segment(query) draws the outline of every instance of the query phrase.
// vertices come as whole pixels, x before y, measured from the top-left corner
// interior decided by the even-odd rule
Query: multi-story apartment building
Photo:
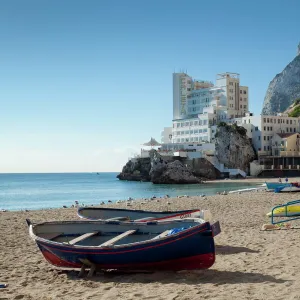
[[[241,117],[248,111],[248,87],[240,86],[238,73],[228,73],[217,74],[216,86],[208,81],[193,80],[190,76],[184,73],[173,73],[173,121],[172,142],[177,143],[206,142],[210,143],[214,141],[215,126],[218,121]]]
[[[275,145],[273,141],[274,135],[278,134],[293,133],[300,132],[300,119],[296,117],[290,117],[286,114],[278,114],[277,116],[263,115],[255,116],[250,113],[246,113],[245,117],[228,120],[228,123],[232,123],[236,122],[238,126],[242,126],[247,129],[247,133],[248,137],[252,140],[252,144],[257,151],[259,155],[272,155],[272,149]]]

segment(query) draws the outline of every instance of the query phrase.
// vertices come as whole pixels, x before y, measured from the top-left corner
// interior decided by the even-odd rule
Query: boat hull
[[[133,221],[138,219],[140,223],[148,221],[147,218],[151,218],[152,221],[167,220],[169,221],[178,219],[193,218],[204,218],[204,211],[200,211],[199,209],[188,210],[178,211],[155,212],[151,211],[135,210],[125,209],[103,208],[91,207],[80,207],[77,213],[79,217],[84,219],[91,220],[104,220],[112,218],[126,217],[128,221]],[[140,220],[144,218],[146,220]]]
[[[274,209],[273,214],[274,217],[287,217],[296,216],[300,216],[300,205],[290,205],[292,206],[282,207],[281,207]],[[270,212],[266,215],[269,217],[273,216],[272,215],[272,212]]]
[[[206,222],[173,235],[140,243],[135,243],[123,245],[117,245],[110,247],[78,246],[55,242],[41,238],[35,237],[36,243],[47,261],[53,265],[66,268],[80,268],[86,261],[101,269],[142,270],[180,270],[187,269],[206,269],[212,266],[215,260],[215,246],[210,223]],[[149,227],[155,225],[145,225]]]
[[[266,182],[267,189],[271,190],[275,190],[276,188],[289,186],[291,184],[289,183],[272,182]]]
[[[274,190],[276,192],[298,192],[300,191],[300,187],[298,183],[282,183],[276,182],[278,183],[266,183],[267,188],[270,190]]]

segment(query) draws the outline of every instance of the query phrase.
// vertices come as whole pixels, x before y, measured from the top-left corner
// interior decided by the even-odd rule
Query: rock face
[[[192,174],[198,178],[213,179],[222,178],[222,175],[219,170],[214,167],[212,163],[205,158],[198,158],[196,159],[188,160],[184,162],[188,167]]]
[[[150,174],[151,182],[158,184],[162,184],[166,183],[171,184],[178,184],[197,183],[201,183],[201,180],[194,176],[185,165],[181,162],[177,160],[168,163],[162,159],[162,157],[156,152],[150,152],[151,166]]]
[[[150,181],[154,183],[178,184],[193,183],[201,183],[201,179],[200,179],[193,175],[193,166],[186,167],[186,165],[179,161],[173,158],[169,158],[163,157],[155,150],[150,150],[150,158],[138,158],[128,161],[126,165],[123,168],[121,173],[117,176],[120,180],[139,181]],[[213,166],[210,167],[214,168]]]
[[[226,168],[239,169],[248,172],[249,170],[249,163],[256,158],[256,154],[250,141],[246,134],[246,129],[242,127],[235,125],[230,126],[225,124],[220,124],[216,135],[215,154],[221,164],[222,162]]]
[[[129,160],[123,168],[121,173],[116,176],[121,180],[138,181],[150,181],[150,177],[149,173],[151,168],[151,163],[150,158],[138,158],[133,160]]]
[[[262,112],[262,114],[267,115],[274,115],[278,112],[282,112],[286,110],[294,101],[296,99],[300,97],[300,50],[298,50],[298,54],[292,62],[288,64],[285,68],[281,73],[276,75],[275,77],[270,83],[265,96]]]

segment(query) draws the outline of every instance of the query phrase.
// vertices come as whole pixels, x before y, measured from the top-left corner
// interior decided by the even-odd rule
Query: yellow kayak
[[[287,209],[287,216],[291,216],[300,215],[300,205],[290,205],[292,206],[282,207],[277,208],[273,211],[273,216],[279,217],[282,216],[286,216],[286,207]],[[266,216],[271,217],[272,213],[272,212],[270,212],[266,214],[268,215]]]

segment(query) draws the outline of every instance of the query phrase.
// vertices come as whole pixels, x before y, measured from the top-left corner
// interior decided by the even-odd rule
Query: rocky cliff
[[[248,172],[249,170],[249,163],[256,158],[256,154],[254,150],[250,140],[246,134],[246,129],[235,124],[231,126],[224,123],[220,123],[216,135],[215,154],[221,164],[222,162],[226,168],[239,169]]]
[[[275,77],[270,83],[265,96],[262,112],[262,114],[269,115],[273,115],[278,112],[282,112],[286,110],[296,99],[300,97],[300,55],[298,51],[298,54],[292,62],[288,64],[285,68],[281,73],[276,75]]]
[[[129,160],[123,168],[121,173],[117,175],[117,178],[121,180],[138,181],[150,181],[150,175],[149,175],[151,167],[151,163],[150,158],[135,158],[137,159]]]
[[[136,158],[127,162],[127,163],[123,168],[121,173],[117,176],[120,180],[139,181],[150,181],[154,183],[167,183],[171,184],[176,183],[178,184],[183,183],[200,183],[204,178],[212,179],[221,178],[220,173],[210,162],[203,158],[190,160],[186,158],[182,161],[177,160],[173,157],[162,157],[156,150],[150,150],[150,158]]]
[[[154,151],[150,152],[151,165],[151,169],[149,173],[151,178],[151,182],[161,184],[165,183],[172,184],[200,183],[201,180],[194,176],[190,170],[181,162],[177,160],[168,163],[160,156],[158,152]]]

